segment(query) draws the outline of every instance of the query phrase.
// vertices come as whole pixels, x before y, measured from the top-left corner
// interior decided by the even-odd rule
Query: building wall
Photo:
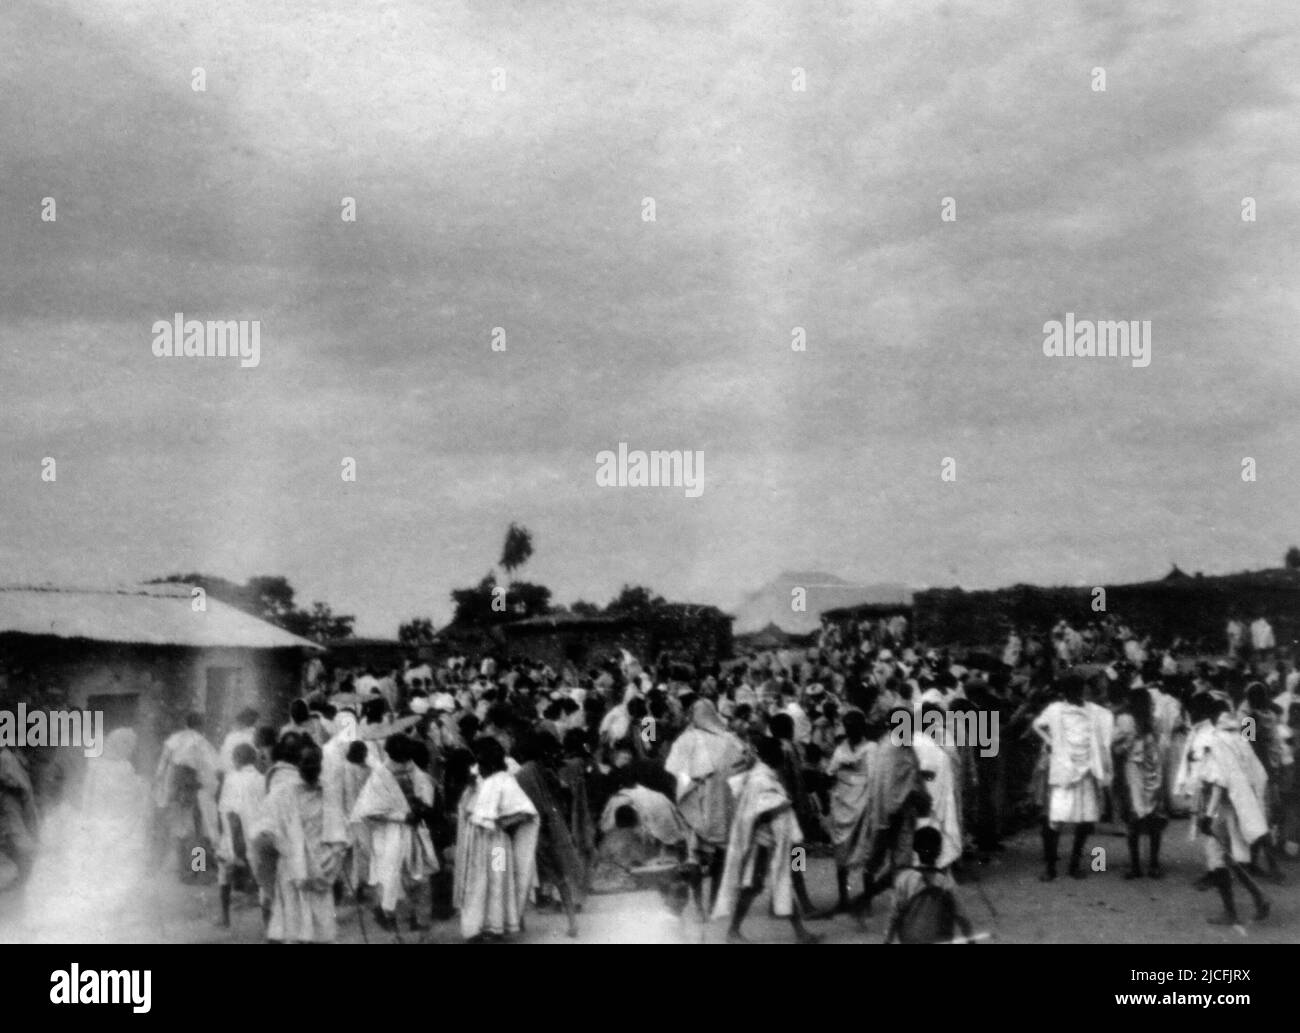
[[[105,731],[130,723],[140,739],[135,765],[143,774],[151,774],[165,737],[182,726],[185,715],[195,709],[209,718],[205,733],[216,746],[233,724],[234,715],[246,705],[259,709],[262,723],[278,726],[287,720],[288,703],[298,694],[304,658],[295,650],[205,649],[124,645],[6,635],[0,637],[0,708],[14,709],[19,701],[43,709],[97,708],[105,714]],[[58,758],[75,777],[84,761],[81,750],[59,750]]]
[[[1225,626],[1232,613],[1242,615],[1246,622],[1263,615],[1272,623],[1278,645],[1291,648],[1300,643],[1300,578],[1283,577],[1280,572],[1274,583],[1262,576],[1257,580],[1230,577],[1195,579],[1106,587],[1106,612],[1127,623],[1140,635],[1149,634],[1166,643],[1177,635],[1208,652],[1222,651],[1226,646]],[[993,645],[1004,640],[1006,624],[1045,632],[1059,617],[1080,628],[1104,615],[1093,610],[1093,588],[1045,588],[1021,585],[993,591],[964,592],[958,589],[939,589],[917,592],[914,597],[916,636],[929,644]]]
[[[554,628],[504,626],[508,654],[547,663],[558,671],[567,662],[581,670],[611,658],[618,659],[623,648],[644,660],[653,661],[666,652],[688,663],[706,666],[732,656],[731,621],[725,620],[708,620],[639,622],[611,625],[596,624]]]
[[[570,664],[583,673],[589,668],[610,659],[621,657],[620,649],[625,648],[637,656],[645,655],[650,638],[642,628],[611,629],[559,629],[544,631],[537,630],[517,634],[507,631],[508,652],[510,656],[545,663],[557,671]]]

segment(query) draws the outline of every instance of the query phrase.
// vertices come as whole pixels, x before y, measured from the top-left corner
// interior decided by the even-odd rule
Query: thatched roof
[[[199,648],[302,649],[320,652],[322,647],[207,595],[204,610],[196,611],[191,604],[193,587],[180,584],[158,584],[121,588],[77,588],[46,586],[0,586],[0,634],[15,634],[116,643]]]

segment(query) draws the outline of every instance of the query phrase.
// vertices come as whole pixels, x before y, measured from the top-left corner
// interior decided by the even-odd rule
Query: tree
[[[419,617],[401,624],[398,631],[398,640],[404,645],[413,646],[430,645],[434,640],[434,625],[429,617]]]
[[[253,576],[243,586],[220,577],[193,572],[151,579],[150,584],[184,584],[203,588],[207,596],[303,637],[320,643],[350,636],[356,618],[350,615],[335,615],[329,606],[322,602],[313,602],[311,610],[300,610],[295,603],[295,591],[284,576]]]
[[[514,571],[524,565],[533,554],[532,534],[526,528],[512,522],[508,528],[498,564],[505,571],[508,578],[513,578]]]
[[[569,608],[570,612],[584,617],[599,616],[601,613],[601,608],[596,604],[588,602],[584,600],[580,600],[571,604]]]
[[[185,574],[174,574],[149,580],[146,584],[183,584],[202,588],[206,595],[258,617],[264,617],[263,613],[256,607],[244,586],[219,577],[193,572]]]
[[[606,608],[605,612],[611,614],[642,615],[653,611],[666,604],[664,599],[643,586],[631,586],[624,584],[619,594]]]
[[[472,587],[452,590],[450,594],[454,607],[452,624],[458,627],[484,627],[551,613],[551,592],[545,586],[512,580],[514,573],[527,562],[534,552],[531,531],[512,521],[507,531],[498,564],[510,581],[508,587],[499,586],[495,570],[490,570],[478,584]]]
[[[488,626],[550,613],[550,588],[525,582],[515,582],[506,588],[499,587],[493,574],[489,573],[475,587],[452,590],[451,597],[455,608],[452,623],[458,627]]]
[[[294,590],[285,577],[279,576],[257,576],[250,578],[243,588],[243,594],[256,609],[253,612],[267,620],[278,623],[296,611]]]
[[[475,586],[470,588],[454,589],[450,593],[454,608],[452,623],[458,626],[484,626],[499,622],[499,613],[493,610],[494,591],[497,587],[495,575],[490,572]]]
[[[310,611],[296,610],[285,618],[281,626],[292,633],[319,643],[324,643],[346,638],[351,635],[355,617],[351,615],[336,615],[328,605],[317,600]]]
[[[1287,569],[1294,570],[1300,570],[1300,547],[1292,545],[1287,551],[1285,555],[1284,564]]]
[[[516,619],[525,619],[530,617],[546,615],[551,612],[551,590],[541,585],[521,581],[512,583],[507,591],[506,600],[507,608]]]

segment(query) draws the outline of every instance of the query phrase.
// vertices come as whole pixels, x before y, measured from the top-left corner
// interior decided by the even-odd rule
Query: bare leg
[[[821,937],[808,931],[803,922],[800,902],[796,899],[792,904],[790,920],[798,942],[805,944],[813,944],[821,941]]]
[[[578,929],[576,921],[573,894],[567,880],[561,877],[557,887],[568,922],[567,936],[575,939],[578,935]]]
[[[221,916],[219,924],[223,927],[229,928],[231,921],[231,912],[232,886],[229,883],[219,886],[219,898],[220,902]]]
[[[1242,866],[1233,863],[1231,870],[1250,895],[1255,906],[1255,919],[1261,921],[1269,915],[1270,905],[1257,884],[1250,877]],[[1223,883],[1230,887],[1231,883],[1227,876],[1226,868]]]
[[[761,891],[759,888],[746,888],[741,890],[732,917],[727,936],[729,942],[748,942],[741,932],[741,925],[753,901]]]
[[[1129,822],[1126,834],[1129,856],[1129,870],[1125,875],[1125,879],[1134,879],[1142,877],[1142,869],[1140,859],[1140,835],[1137,822]]]
[[[725,851],[719,850],[714,853],[709,869],[710,890],[709,903],[710,911],[714,905],[720,889],[725,863]]]
[[[702,922],[707,923],[709,918],[709,912],[705,903],[703,883],[704,875],[703,867],[697,863],[690,868],[690,874],[686,876],[691,896],[695,903]]]
[[[1219,892],[1223,905],[1223,915],[1206,919],[1210,924],[1219,925],[1234,925],[1239,923],[1232,892],[1231,878],[1226,868],[1219,868],[1211,871],[1208,876],[1209,881]]]
[[[1045,868],[1044,874],[1040,877],[1041,881],[1050,881],[1055,879],[1057,875],[1058,848],[1060,835],[1059,830],[1054,829],[1045,820],[1042,829],[1042,837]]]
[[[1150,854],[1147,873],[1150,878],[1157,879],[1163,877],[1163,870],[1159,861],[1163,826],[1158,822],[1152,822],[1149,831]]]
[[[1069,872],[1072,877],[1078,879],[1086,877],[1087,869],[1082,863],[1082,856],[1086,841],[1093,828],[1091,823],[1080,823],[1075,826],[1073,836]]]

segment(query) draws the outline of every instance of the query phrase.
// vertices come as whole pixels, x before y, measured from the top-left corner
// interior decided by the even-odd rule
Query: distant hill
[[[735,615],[735,634],[755,633],[771,623],[791,634],[805,634],[820,628],[819,613],[838,607],[872,603],[908,605],[911,601],[911,590],[903,584],[882,583],[863,585],[853,583],[823,571],[787,571],[747,595],[729,611]],[[806,589],[806,611],[797,613],[791,609],[794,588]]]

